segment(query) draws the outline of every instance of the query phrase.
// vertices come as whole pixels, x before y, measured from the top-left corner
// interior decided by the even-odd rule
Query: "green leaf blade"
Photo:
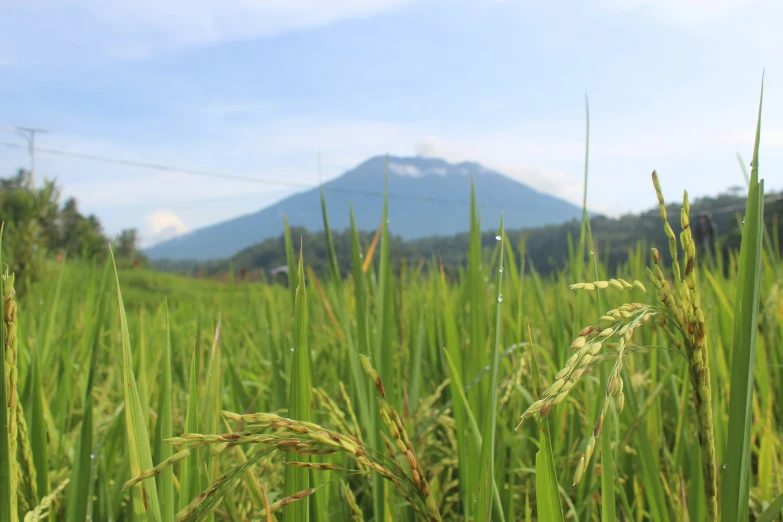
[[[152,468],[152,460],[147,428],[144,421],[145,417],[142,406],[133,371],[130,337],[127,318],[123,301],[116,264],[112,252],[111,257],[114,267],[122,340],[123,384],[124,392],[126,428],[131,476],[138,476],[145,470]],[[136,517],[152,521],[161,521],[161,516],[155,479],[151,478],[133,486],[133,499],[134,513]]]
[[[756,355],[756,335],[758,328],[758,308],[760,288],[763,230],[764,184],[758,177],[758,160],[761,126],[761,111],[763,96],[763,82],[760,102],[747,204],[743,229],[737,285],[737,298],[735,302],[734,332],[732,345],[728,435],[725,464],[722,473],[720,501],[721,520],[747,520],[749,516],[750,483],[751,475],[751,438],[752,404]]]
[[[296,420],[308,422],[312,420],[311,410],[312,398],[312,383],[310,359],[307,337],[307,306],[302,254],[301,246],[298,267],[298,285],[295,298],[295,334],[294,351],[291,368],[289,403],[289,417]],[[284,495],[288,497],[310,488],[310,469],[301,467],[285,466],[285,476]],[[284,508],[285,519],[305,522],[309,522],[309,502],[293,502]],[[309,462],[309,456],[292,452],[286,454],[286,463],[297,462]]]

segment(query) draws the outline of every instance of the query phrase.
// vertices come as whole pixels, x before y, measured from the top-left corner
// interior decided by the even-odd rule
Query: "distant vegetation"
[[[639,214],[630,214],[615,218],[597,216],[592,219],[592,227],[597,242],[598,254],[612,272],[628,260],[630,253],[638,248],[640,241],[649,245],[665,245],[667,240],[660,226],[659,210],[655,208]],[[741,215],[744,211],[745,197],[738,188],[727,193],[694,201],[692,205],[693,227],[698,249],[707,257],[719,251],[725,257],[728,252],[739,248]],[[270,271],[287,263],[282,231],[279,237],[266,240],[239,252],[227,260],[202,262],[188,261],[161,261],[153,263],[157,269],[198,277],[228,277],[232,269],[238,280],[244,276],[251,279],[270,278]],[[570,257],[570,238],[579,237],[581,222],[575,220],[564,224],[539,228],[506,231],[518,254],[523,244],[527,264],[543,274],[551,274],[566,268]],[[392,236],[389,247],[393,267],[398,270],[403,262],[409,267],[415,267],[422,263],[425,270],[433,257],[440,260],[449,274],[467,267],[467,253],[469,245],[469,233],[407,241],[397,236]],[[323,232],[313,232],[295,226],[290,232],[295,239],[302,238],[305,263],[319,275],[325,274],[328,268],[327,246]],[[350,272],[351,244],[350,231],[333,231],[332,239],[343,276]],[[781,223],[779,217],[783,211],[783,194],[769,193],[765,213],[768,229],[780,231]],[[493,248],[495,241],[495,231],[489,230],[484,220],[482,243],[485,248]],[[375,232],[359,231],[360,241],[365,247],[372,242]],[[668,211],[676,216],[680,210],[672,204]],[[680,232],[678,223],[674,223],[676,233]],[[285,282],[285,275],[278,277]]]
[[[3,260],[13,267],[17,275],[17,287],[21,288],[39,276],[45,259],[58,258],[105,259],[108,253],[107,245],[110,240],[106,235],[98,218],[94,215],[85,216],[79,211],[77,202],[73,197],[60,204],[61,188],[53,181],[46,180],[41,188],[30,187],[30,172],[20,169],[13,177],[0,179],[0,220],[4,223],[3,246]],[[134,228],[122,231],[115,239],[115,256],[123,262],[137,263],[143,259],[138,247],[138,233]]]

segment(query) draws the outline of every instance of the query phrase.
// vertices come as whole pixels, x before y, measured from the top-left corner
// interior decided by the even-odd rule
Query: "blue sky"
[[[766,69],[761,171],[769,189],[783,189],[783,36],[783,4],[778,0],[583,0],[539,2],[524,0],[188,0],[69,0],[5,0],[0,7],[0,125],[44,127],[51,132],[38,138],[39,147],[306,184],[318,184],[317,153],[321,154],[323,179],[332,179],[373,154],[436,155],[452,161],[475,160],[539,189],[580,202],[584,149],[584,93],[589,93],[591,113],[591,208],[614,215],[651,207],[655,201],[648,174],[657,168],[669,198],[678,198],[684,188],[694,196],[716,193],[743,182],[735,153],[750,159],[762,69]],[[84,211],[97,213],[112,235],[125,227],[139,227],[146,244],[157,240],[162,229],[188,230],[258,209],[292,191],[281,187],[112,165],[39,153],[37,176],[58,178],[65,196],[75,195]],[[0,176],[28,163],[26,151],[0,146]],[[14,134],[0,130],[0,141],[22,143]]]

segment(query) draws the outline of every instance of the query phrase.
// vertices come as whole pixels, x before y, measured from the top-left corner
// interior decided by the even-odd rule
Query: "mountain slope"
[[[481,211],[482,229],[489,230],[498,226],[501,210],[505,215],[506,228],[527,228],[559,223],[580,218],[582,209],[561,199],[537,191],[523,184],[471,162],[452,164],[440,159],[389,157],[389,225],[391,233],[409,239],[440,235],[451,235],[468,230],[470,187],[473,178]],[[280,235],[283,229],[283,217],[287,216],[291,226],[300,226],[316,232],[322,229],[319,188],[291,196],[260,211],[206,227],[150,247],[145,253],[152,259],[203,260],[225,258],[255,243]],[[368,160],[337,178],[323,185],[332,229],[341,230],[349,228],[349,205],[353,206],[358,228],[372,231],[379,225],[384,185],[385,157],[378,156]]]

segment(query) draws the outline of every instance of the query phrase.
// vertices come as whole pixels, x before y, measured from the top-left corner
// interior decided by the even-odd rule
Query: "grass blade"
[[[289,401],[289,417],[296,420],[308,422],[312,420],[310,411],[312,402],[312,384],[310,358],[307,337],[307,306],[302,254],[302,248],[300,243],[300,253],[298,267],[298,279],[299,284],[296,291],[295,306],[295,336],[294,351],[291,370]],[[285,497],[291,496],[310,487],[309,473],[310,469],[306,468],[287,466],[285,470]],[[304,522],[309,522],[309,502],[295,502],[285,507],[285,519]],[[309,462],[309,456],[291,452],[287,454],[286,462]]]
[[[340,280],[340,272],[332,237],[331,231],[330,229],[324,193],[322,187],[320,195],[322,215],[329,267],[330,274],[333,282]]]
[[[125,414],[129,461],[131,476],[137,476],[144,470],[152,468],[152,459],[147,430],[144,420],[144,415],[133,371],[133,363],[128,323],[120,287],[119,278],[113,253],[110,253],[115,275],[122,341],[123,384],[125,403]],[[161,521],[161,516],[156,487],[154,477],[133,486],[133,511],[136,517],[154,521]]]
[[[288,270],[287,274],[289,290],[291,294],[291,307],[295,306],[296,292],[298,284],[298,277],[296,268],[296,261],[294,255],[291,233],[287,218],[286,216],[284,219],[284,240]]]
[[[182,463],[180,475],[180,486],[179,505],[180,509],[184,509],[201,491],[200,459],[201,450],[193,451]],[[196,339],[192,353],[190,370],[188,402],[185,420],[185,433],[199,433],[199,403],[198,399],[199,369],[198,360],[200,327],[197,329]]]
[[[453,406],[453,413],[458,432],[466,435],[457,439],[459,462],[458,470],[460,479],[460,490],[467,520],[473,512],[473,495],[477,488],[477,479],[478,459],[481,451],[474,451],[480,447],[479,440],[481,436],[478,430],[468,432],[468,426],[473,427],[474,422],[468,422],[468,416],[473,415],[462,387],[463,363],[463,353],[460,349],[458,329],[452,310],[452,305],[444,272],[441,266],[439,282],[442,297],[438,308],[441,314],[445,337],[445,357],[451,376],[449,387]]]
[[[219,314],[212,345],[209,355],[206,378],[204,383],[206,388],[203,407],[201,411],[204,419],[203,430],[207,433],[217,433],[219,428],[220,422],[222,416],[220,404],[221,370],[221,322],[222,317]],[[208,460],[207,467],[211,472],[213,460]],[[211,482],[215,477],[209,474],[207,480]]]
[[[490,360],[490,376],[483,430],[479,475],[479,488],[476,512],[477,520],[490,521],[492,514],[492,485],[495,474],[495,437],[497,421],[497,396],[499,367],[500,362],[499,355],[501,340],[501,304],[503,300],[502,291],[504,250],[503,245],[504,232],[503,215],[501,217],[499,236],[500,240],[498,267],[496,278],[496,297],[493,328],[493,337]]]
[[[552,449],[551,437],[548,420],[545,416],[539,422],[540,437],[539,450],[536,455],[536,487],[538,519],[542,521],[563,522],[564,518]],[[534,395],[537,401],[541,397],[540,375],[530,328],[528,325],[528,339],[531,352],[530,357],[533,380]]]
[[[361,258],[361,246],[355,221],[353,209],[351,207],[350,212],[351,236],[351,245],[353,272],[353,279],[356,321],[358,333],[358,342],[354,343],[349,352],[349,361],[356,394],[359,404],[359,414],[362,421],[362,428],[367,431],[371,431],[371,414],[368,402],[367,386],[371,384],[366,382],[359,358],[360,350],[368,351],[370,347],[366,310],[367,300],[365,292],[365,278]]]
[[[84,415],[80,431],[79,441],[76,448],[73,470],[67,496],[67,520],[76,522],[86,520],[91,500],[91,489],[92,467],[94,457],[93,438],[94,423],[93,398],[92,394],[99,357],[100,341],[104,320],[106,305],[105,297],[109,282],[110,266],[107,261],[97,297],[98,301],[93,320],[93,329],[90,338],[91,353],[88,380],[85,392]]]
[[[160,391],[158,409],[158,420],[156,426],[155,449],[155,461],[159,463],[169,458],[173,452],[171,446],[165,443],[164,440],[173,436],[172,415],[172,377],[171,354],[171,334],[168,301],[164,303],[166,327],[166,337],[163,345],[162,364],[162,381]],[[175,511],[173,472],[173,467],[168,467],[161,472],[158,478],[158,491],[162,518],[163,522],[173,522]]]
[[[756,334],[758,327],[758,310],[762,252],[764,192],[763,181],[758,180],[758,159],[761,125],[761,106],[763,98],[763,81],[759,109],[747,204],[740,253],[740,259],[735,306],[734,336],[732,345],[728,435],[726,451],[726,462],[722,471],[720,507],[722,521],[747,520],[749,515],[750,481],[751,471],[751,434],[752,404],[756,355]]]
[[[758,518],[756,522],[774,522],[777,516],[783,509],[783,493],[781,493],[768,507],[764,513]]]

